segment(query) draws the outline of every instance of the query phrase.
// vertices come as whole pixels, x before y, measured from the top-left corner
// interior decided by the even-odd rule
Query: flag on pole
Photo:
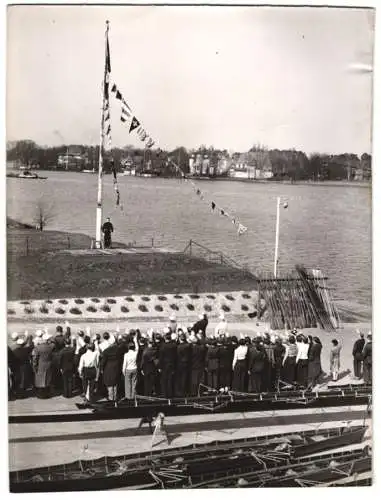
[[[104,86],[103,91],[103,132],[104,136],[103,147],[111,148],[111,124],[110,117],[109,94],[109,84],[111,68],[110,51],[109,45],[108,30],[108,24],[107,22],[106,37],[105,62]]]

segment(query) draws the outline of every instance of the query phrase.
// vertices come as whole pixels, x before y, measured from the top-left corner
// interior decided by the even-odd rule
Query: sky
[[[191,149],[203,145],[237,151],[246,151],[255,144],[281,149],[294,148],[308,153],[371,153],[373,35],[374,11],[363,9],[291,7],[200,7],[52,6],[8,6],[7,23],[7,108],[6,130],[7,140],[32,139],[41,145],[94,144],[99,143],[101,107],[101,83],[103,78],[105,21],[110,20],[111,82],[115,82],[135,114],[159,148],[172,149],[181,145]],[[118,101],[112,102],[111,113],[112,139],[115,146],[142,145],[135,132],[129,135],[129,128],[119,120]]]

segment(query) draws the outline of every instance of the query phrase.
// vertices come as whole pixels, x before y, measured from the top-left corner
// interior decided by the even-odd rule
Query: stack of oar
[[[272,329],[282,329],[286,327],[299,328],[315,327],[319,325],[324,329],[331,331],[339,326],[339,319],[337,311],[328,289],[325,279],[320,271],[314,270],[311,275],[301,266],[296,266],[296,274],[287,275],[280,278],[268,277],[263,277],[258,279],[258,290],[260,295],[264,300],[267,306],[270,316],[270,321]]]
[[[334,480],[337,476],[327,473],[325,469],[336,470],[342,466],[347,471],[347,463],[352,463],[352,470],[358,472],[370,469],[370,458],[367,450],[363,449],[350,452],[333,452],[337,448],[361,443],[366,430],[366,426],[339,427],[257,437],[237,440],[221,441],[148,453],[132,454],[119,457],[106,457],[95,460],[80,461],[70,464],[10,473],[10,492],[78,491],[124,488],[149,489],[156,488],[239,486],[245,486],[256,483],[282,483],[299,479],[306,481],[315,479],[310,478],[311,471],[323,474],[323,480]],[[327,451],[332,453],[326,456],[316,455]],[[320,469],[312,471],[315,462]]]

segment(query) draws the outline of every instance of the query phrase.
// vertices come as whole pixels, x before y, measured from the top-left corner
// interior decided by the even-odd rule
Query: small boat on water
[[[7,174],[7,177],[23,179],[35,179],[44,180],[48,177],[40,176],[34,172],[31,172],[33,171],[23,169],[20,173],[16,174],[11,174],[13,173]]]
[[[83,168],[82,173],[86,173],[93,174],[97,173],[94,168],[92,169],[84,169]]]
[[[292,470],[300,477],[313,473],[320,472],[316,480],[329,481],[336,479],[337,475],[327,474],[327,468],[335,466],[335,471],[341,463],[349,470],[347,465],[352,463],[354,472],[363,472],[371,469],[371,460],[368,449],[363,448],[348,452],[334,452],[337,448],[362,442],[367,426],[354,426],[309,430],[290,433],[276,434],[198,444],[162,450],[89,460],[81,460],[71,463],[11,472],[10,477],[10,492],[86,491],[122,488],[141,489],[171,488],[176,487],[195,488],[204,486],[217,487],[223,483],[233,485],[241,477],[246,477],[248,482],[256,482],[260,480],[282,481],[288,479],[287,470]],[[310,457],[311,453],[323,452],[330,451],[328,455]],[[310,468],[315,463],[319,463],[319,468]]]

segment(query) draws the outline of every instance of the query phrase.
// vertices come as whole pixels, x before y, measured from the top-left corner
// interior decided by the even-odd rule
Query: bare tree
[[[33,222],[38,230],[43,231],[47,224],[54,219],[56,215],[54,211],[54,205],[48,205],[45,200],[39,200],[36,206],[33,218]]]

